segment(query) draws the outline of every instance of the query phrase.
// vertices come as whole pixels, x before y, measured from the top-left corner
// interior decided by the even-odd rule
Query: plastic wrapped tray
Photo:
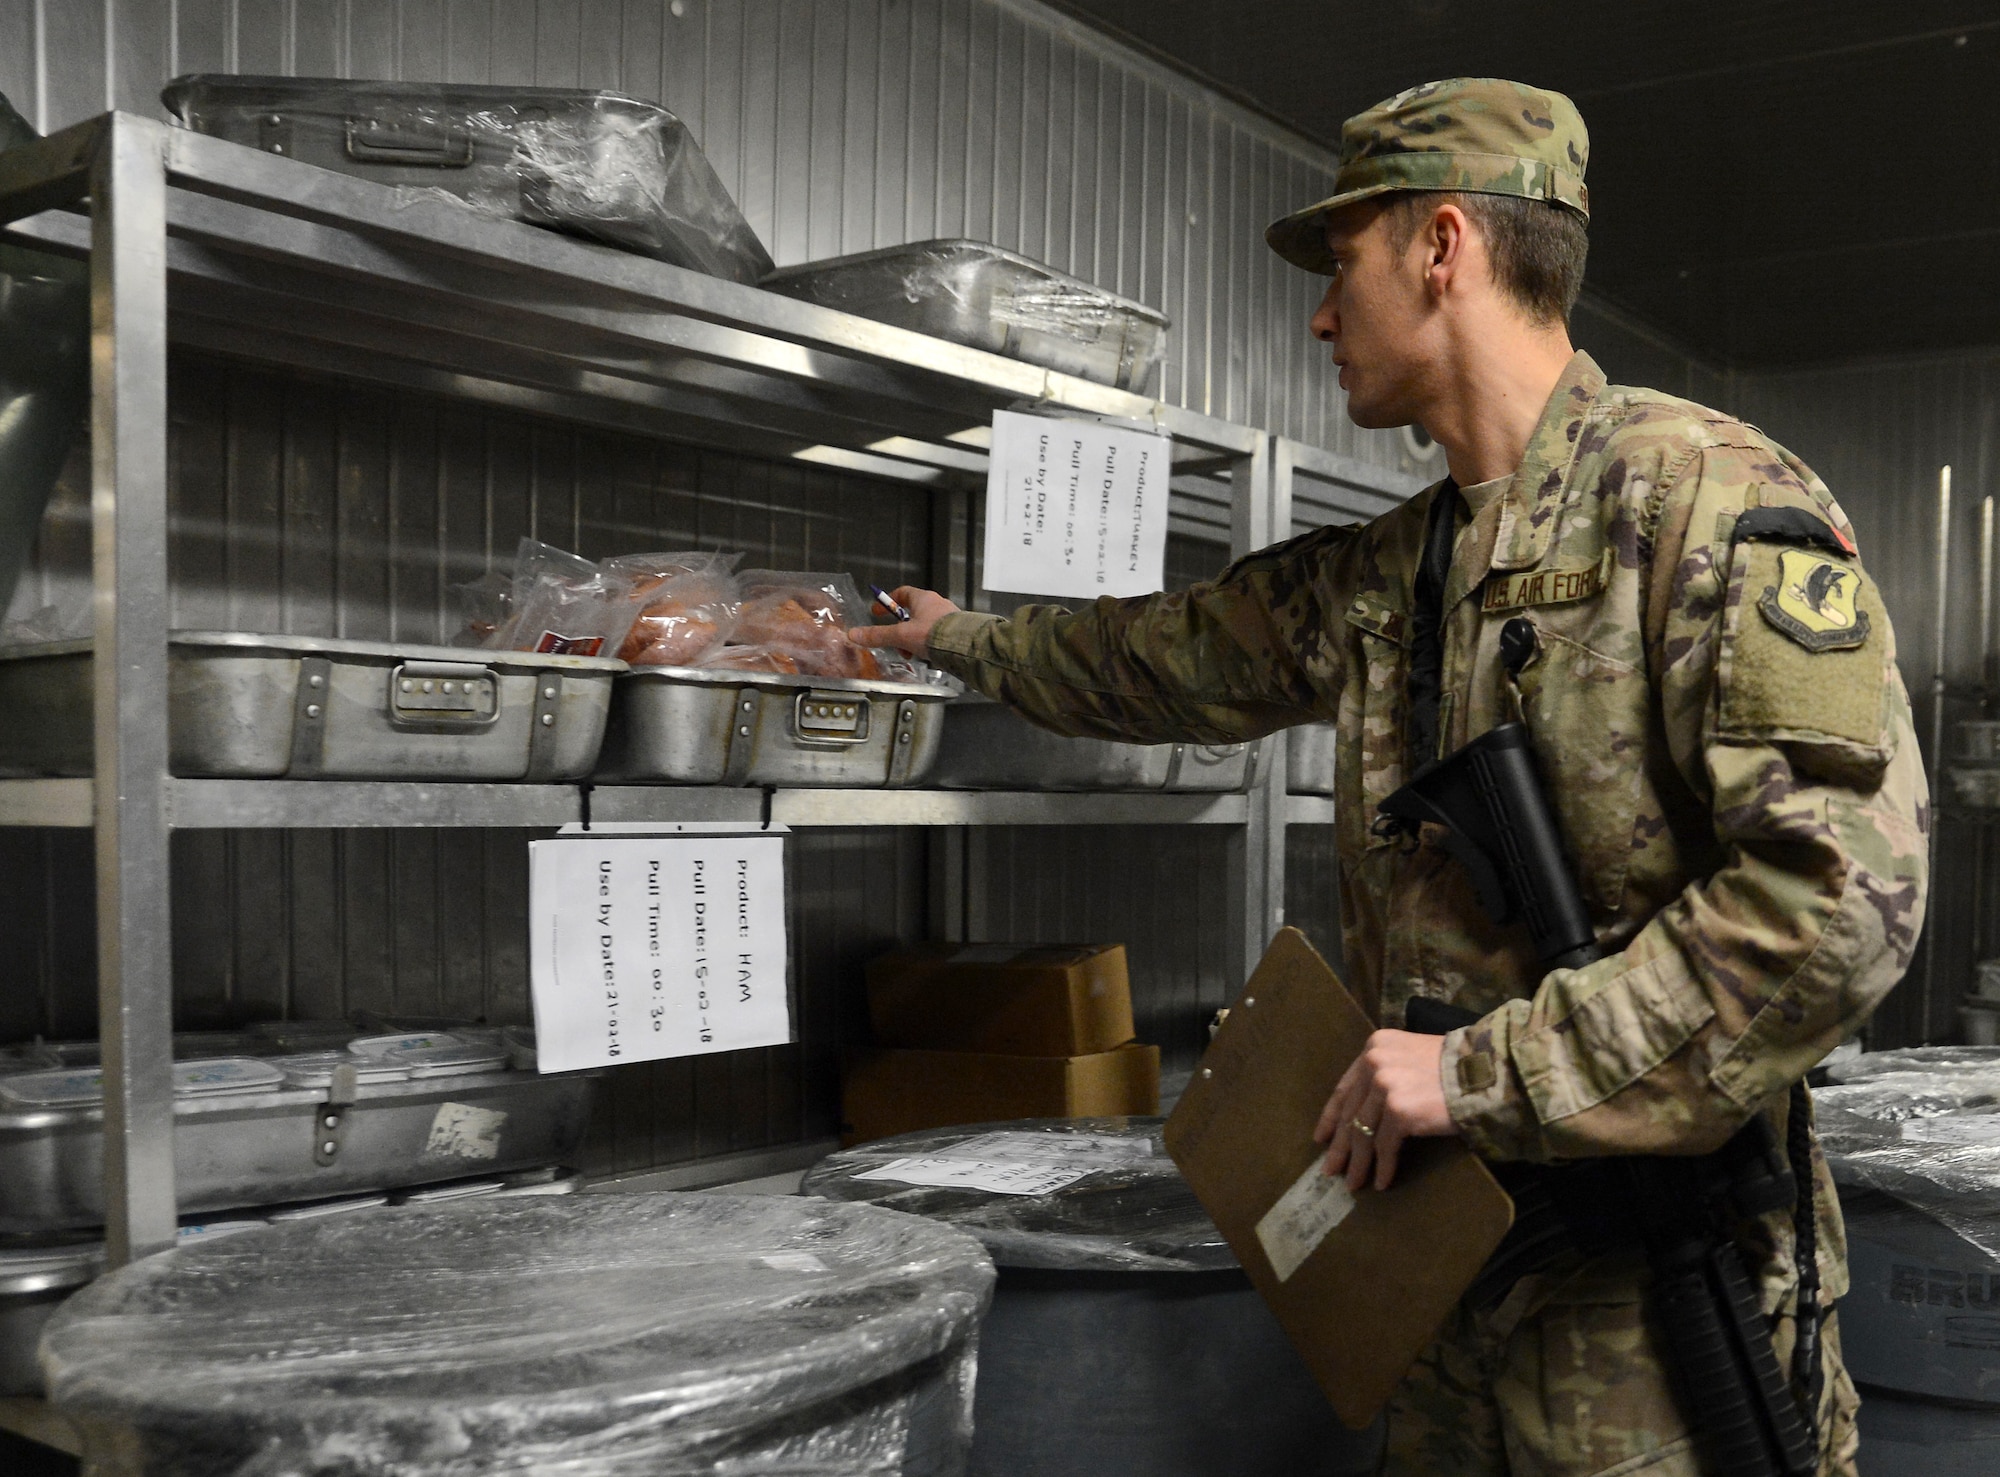
[[[614,677],[625,665],[610,659],[227,632],[174,632],[169,645],[169,763],[174,774],[191,777],[574,781],[588,775],[602,739]],[[0,705],[10,716],[0,728],[0,775],[85,775],[92,770],[92,645],[87,640],[0,647]]]
[[[979,1243],[944,1226],[867,1207],[781,1197],[636,1194],[473,1200],[283,1225],[146,1259],[99,1281],[60,1310],[42,1344],[51,1403],[83,1433],[87,1465],[123,1454],[118,1471],[145,1477],[240,1477],[291,1471],[377,1474],[563,1473],[567,1477],[678,1477],[712,1473],[937,1476],[961,1473],[969,1440],[975,1341],[994,1275]]]
[[[1160,1143],[1161,1117],[1036,1119],[920,1131],[835,1152],[807,1173],[800,1192],[832,1199],[867,1202],[940,1220],[979,1237],[1002,1267],[1098,1271],[1158,1271],[1232,1269],[1237,1261]],[[881,1172],[896,1162],[938,1159],[1044,1165],[1087,1171],[1082,1177],[1044,1194],[999,1193],[979,1188],[914,1184]]]
[[[599,780],[699,784],[852,787],[903,787],[923,781],[937,755],[948,703],[960,689],[954,684],[759,674],[731,670],[658,667],[634,669],[619,678],[596,776]]]
[[[970,695],[952,702],[930,783],[940,788],[1068,791],[1157,790],[1184,792],[1224,792],[1245,790],[1253,781],[1256,745],[1136,744],[1091,737],[1070,737],[1042,728],[1004,706],[982,696]]]
[[[1142,394],[1153,394],[1164,357],[1168,319],[1157,310],[1099,289],[1026,257],[983,242],[945,238],[780,269],[762,283],[771,291]]]
[[[660,106],[612,92],[434,83],[199,74],[177,78],[161,95],[173,118],[190,129],[390,186],[447,194],[483,214],[560,229],[735,281],[753,284],[772,268],[769,257],[682,121]]]
[[[175,1177],[180,1209],[195,1212],[351,1195],[472,1175],[482,1176],[574,1161],[587,1127],[594,1074],[539,1075],[498,1069],[474,1075],[360,1082],[327,1154],[324,1123],[331,1086],[300,1086],[178,1097],[175,1104]],[[102,1108],[96,1100],[38,1107],[0,1098],[0,1234],[37,1234],[102,1224]],[[255,1064],[283,1071],[282,1060]]]

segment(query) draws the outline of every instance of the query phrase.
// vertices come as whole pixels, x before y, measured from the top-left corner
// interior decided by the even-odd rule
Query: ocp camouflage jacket
[[[1542,977],[1522,931],[1489,923],[1464,872],[1430,834],[1408,839],[1376,825],[1378,804],[1405,780],[1406,673],[1413,585],[1434,487],[1364,527],[1326,527],[1235,562],[1214,581],[1172,594],[941,620],[931,640],[935,660],[976,688],[1067,734],[1233,742],[1313,719],[1336,723],[1344,960],[1353,993],[1389,1024],[1416,993],[1476,1009],[1485,1019],[1446,1038],[1443,1076],[1450,1112],[1468,1141],[1487,1158],[1543,1161],[1629,1152],[1698,1153],[1718,1146],[1760,1108],[1782,1123],[1785,1090],[1863,1021],[1908,965],[1923,917],[1929,813],[1926,786],[1886,611],[1853,550],[1851,525],[1817,476],[1751,426],[1658,392],[1609,386],[1589,356],[1577,354],[1556,388],[1509,487],[1461,527],[1446,592],[1440,751],[1446,754],[1515,714],[1498,638],[1510,618],[1533,623],[1537,652],[1518,675],[1519,698],[1606,958]],[[1844,1243],[1824,1163],[1816,1184],[1826,1294],[1845,1291]],[[1767,1222],[1767,1289],[1790,1261],[1790,1228],[1776,1215]]]

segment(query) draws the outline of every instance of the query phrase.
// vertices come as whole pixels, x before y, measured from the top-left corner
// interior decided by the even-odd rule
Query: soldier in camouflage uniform
[[[855,637],[916,648],[972,686],[1060,732],[1145,741],[1239,742],[1313,719],[1337,724],[1344,956],[1351,989],[1388,1024],[1420,993],[1481,1012],[1479,1023],[1440,1039],[1382,1029],[1321,1123],[1333,1168],[1386,1183],[1403,1134],[1456,1133],[1490,1161],[1709,1152],[1761,1111],[1784,1138],[1787,1089],[1867,1017],[1908,964],[1923,918],[1928,800],[1888,617],[1839,506],[1811,470],[1749,425],[1659,392],[1611,386],[1586,354],[1556,360],[1555,381],[1509,475],[1433,487],[1365,527],[1327,527],[1238,561],[1213,581],[1179,593],[993,616],[960,612],[931,592],[898,591],[918,619]],[[1570,1259],[1524,1279],[1494,1308],[1460,1308],[1391,1403],[1388,1468],[1397,1474],[1696,1474],[1701,1463],[1643,1302],[1648,1272],[1635,1253]],[[1336,196],[1272,226],[1273,249],[1309,271],[1347,272],[1378,195],[1444,202],[1413,249],[1434,274],[1450,202],[1491,194],[1585,214],[1586,133],[1566,97],[1473,78],[1414,89],[1348,122]],[[1606,957],[1542,977],[1522,931],[1489,923],[1463,870],[1430,832],[1405,837],[1377,824],[1377,807],[1412,771],[1514,716],[1517,704],[1532,737]],[[1818,1424],[1822,1473],[1854,1473],[1857,1398],[1843,1367],[1830,1305],[1847,1287],[1841,1216],[1816,1145],[1814,1199],[1825,1340]],[[1444,586],[1435,737],[1413,747],[1411,664],[1418,578],[1434,503],[1462,497]],[[1746,1228],[1742,1245],[1787,1368],[1797,1311],[1792,1222],[1780,1212]],[[1364,395],[1364,352],[1326,307],[1314,327],[1334,343],[1354,414],[1394,411],[1394,396]],[[1523,618],[1533,627],[1533,656],[1511,679],[1499,659],[1502,626]],[[1451,428],[1425,422],[1461,471]]]

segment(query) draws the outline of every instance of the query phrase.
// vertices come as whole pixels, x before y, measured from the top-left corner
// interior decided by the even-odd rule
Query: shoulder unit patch
[[[1856,605],[1863,577],[1858,570],[1801,548],[1786,548],[1780,554],[1777,583],[1766,587],[1757,604],[1762,615],[1777,630],[1810,651],[1816,652],[1861,647],[1871,633],[1868,615]]]

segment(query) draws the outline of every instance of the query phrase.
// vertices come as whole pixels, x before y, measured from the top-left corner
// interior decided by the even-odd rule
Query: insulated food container
[[[587,1125],[594,1074],[540,1075],[497,1069],[466,1075],[411,1077],[401,1063],[390,1080],[371,1080],[371,1063],[354,1057],[358,1080],[349,1101],[343,1073],[287,1075],[285,1060],[243,1063],[270,1072],[273,1085],[223,1092],[177,1092],[175,1104],[175,1174],[180,1210],[198,1212],[363,1194],[459,1177],[496,1175],[575,1160]],[[60,1094],[11,1074],[0,1078],[0,1234],[34,1234],[103,1224],[101,1087],[72,1084]]]
[[[501,1193],[279,1225],[130,1264],[83,1291],[53,1318],[42,1342],[51,1404],[83,1432],[87,1470],[136,1477],[340,1472],[455,1477],[476,1473],[791,1474],[962,1477],[968,1453],[978,1325],[992,1291],[993,1267],[977,1240],[941,1225],[864,1206],[777,1196],[639,1194],[512,1197]]]
[[[1164,356],[1168,319],[1157,310],[1100,289],[1026,257],[974,240],[945,239],[900,246],[783,269],[763,280],[768,290],[1141,394],[1152,394]]]
[[[328,169],[417,192],[444,192],[486,216],[515,219],[580,235],[749,285],[771,269],[771,260],[684,124],[661,106],[611,92],[548,88],[203,74],[177,78],[161,95],[172,116],[187,128]]]
[[[1287,753],[1287,788],[1288,792],[1332,796],[1336,791],[1337,725],[1330,723],[1312,723],[1289,728],[1285,734]]]
[[[925,779],[937,754],[946,706],[960,688],[936,683],[832,678],[662,667],[634,669],[619,676],[596,776],[597,780],[804,787],[903,787]]]
[[[97,1274],[104,1260],[103,1244],[93,1241],[58,1245],[0,1247],[0,1396],[41,1395],[44,1386],[35,1355],[43,1327],[60,1304]]]
[[[1342,1427],[1308,1370],[1160,1143],[1161,1118],[1039,1119],[928,1130],[836,1152],[807,1173],[800,1193],[879,1205],[938,1221],[978,1236],[998,1265],[994,1302],[981,1333],[970,1473],[975,1477],[1085,1477],[1132,1472],[1178,1477],[1273,1471],[1304,1477],[1365,1477],[1378,1467],[1382,1423],[1358,1433]],[[1115,1371],[1115,1398],[1106,1398],[1105,1372]]]
[[[606,658],[226,632],[174,632],[169,645],[169,761],[173,774],[190,777],[573,781],[588,774],[603,734],[613,679],[625,666]],[[0,728],[0,773],[15,775],[86,775],[92,768],[92,648],[89,640],[0,647],[0,706],[10,717]]]
[[[1039,727],[1002,705],[977,695],[953,701],[930,783],[942,788],[1081,791],[1094,790],[1158,790],[1192,792],[1222,792],[1243,790],[1251,782],[1254,744],[1137,744],[1087,737],[1067,737]]]

